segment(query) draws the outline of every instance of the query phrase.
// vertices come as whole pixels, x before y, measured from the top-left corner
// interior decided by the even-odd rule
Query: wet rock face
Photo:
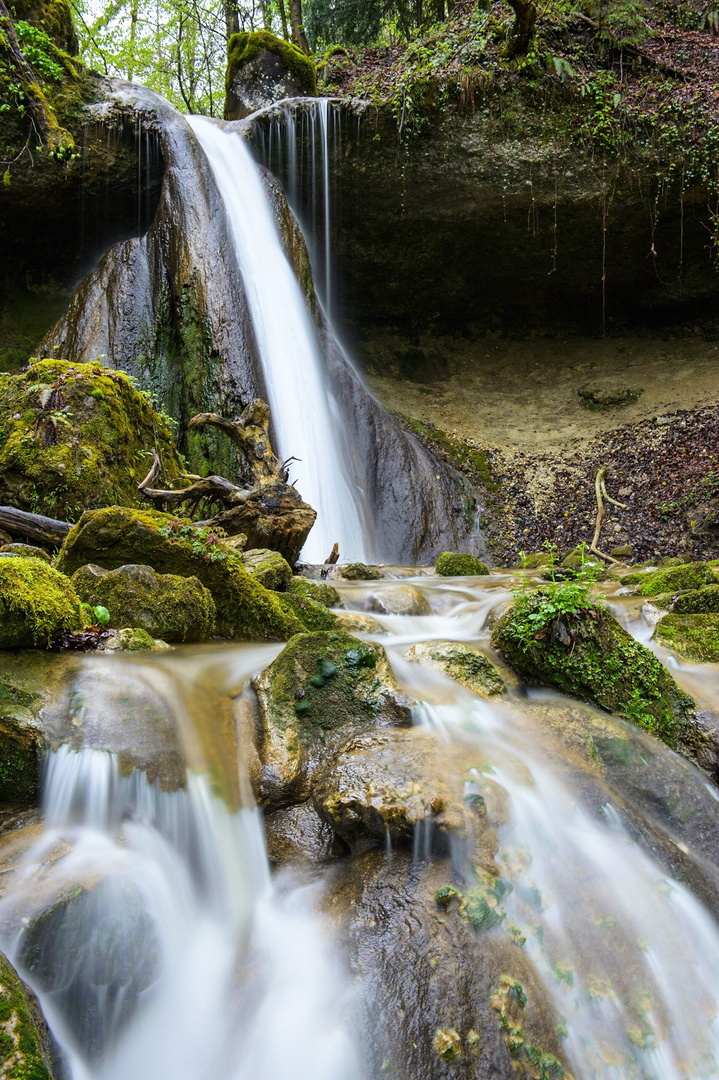
[[[110,611],[110,626],[115,629],[136,628],[143,630],[153,637],[169,641],[200,642],[212,636],[215,625],[215,606],[210,593],[196,578],[156,573],[150,566],[129,564],[108,572],[97,566],[91,564],[79,569],[72,577],[73,584],[81,600],[93,607],[101,604]]]
[[[319,863],[347,855],[347,849],[328,823],[320,818],[310,801],[298,805],[275,811],[265,818],[265,834],[269,859],[273,863],[281,863],[289,860]]]
[[[402,725],[410,722],[409,704],[396,685],[383,649],[379,646],[360,641],[346,633],[336,631],[299,635],[293,638],[269,668],[252,681],[260,705],[257,732],[258,761],[254,767],[253,785],[258,803],[266,808],[291,805],[308,800],[319,771],[327,762],[334,748],[348,732],[372,725]]]
[[[4,955],[0,954],[0,1022],[4,1036],[0,1042],[0,1073],[9,1080],[52,1080],[56,1076],[60,1080],[61,1072],[55,1073],[55,1066],[60,1063],[53,1058],[57,1051],[37,1001],[29,989],[20,979],[16,971]]]
[[[313,792],[313,803],[320,817],[331,825],[336,834],[354,849],[370,841],[412,843],[416,830],[426,830],[428,845],[447,845],[449,835],[464,839],[470,834],[475,818],[462,802],[461,783],[452,784],[448,774],[448,753],[432,734],[417,728],[367,731],[351,736],[341,744],[333,761],[323,772]]]
[[[241,32],[232,36],[228,43],[228,64],[226,74],[226,94],[224,116],[226,120],[239,120],[286,97],[316,96],[316,76],[313,62],[297,48],[268,32]]]
[[[485,933],[460,915],[455,904],[448,912],[435,899],[453,878],[449,861],[413,862],[409,852],[397,850],[389,856],[377,849],[354,858],[337,870],[324,906],[346,950],[351,968],[365,986],[361,1019],[372,1075],[389,1075],[402,1080],[508,1080],[537,1075],[526,1056],[525,1045],[563,1061],[555,1026],[558,1020],[524,950],[500,929]],[[510,1050],[505,1040],[508,1026],[493,1001],[505,988],[503,975],[522,989],[513,1024],[520,1042]],[[562,1071],[539,1074],[562,1077]]]
[[[471,647],[460,643],[433,641],[417,644],[411,647],[405,655],[405,659],[437,669],[480,696],[487,698],[505,693],[505,684],[499,672],[489,659]]]

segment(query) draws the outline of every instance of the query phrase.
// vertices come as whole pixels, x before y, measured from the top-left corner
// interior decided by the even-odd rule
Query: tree
[[[301,49],[305,54],[309,55],[310,51],[303,22],[302,5],[302,0],[289,0],[290,18],[292,29],[292,39],[295,45]]]
[[[534,37],[537,14],[537,9],[533,0],[508,0],[515,13],[515,19],[509,34],[507,52],[510,57],[525,55]]]

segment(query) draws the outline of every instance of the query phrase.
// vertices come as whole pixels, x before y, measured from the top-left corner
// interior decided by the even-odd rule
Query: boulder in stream
[[[402,583],[384,585],[371,595],[368,604],[369,610],[381,614],[411,616],[424,616],[432,614],[432,608],[423,593],[414,585]]]
[[[668,593],[677,593],[689,590],[695,590],[705,586],[716,585],[718,580],[717,575],[712,567],[702,562],[695,562],[657,570],[647,573],[627,576],[623,578],[623,584],[637,584],[637,594],[644,596],[655,596]]]
[[[305,801],[309,798],[318,769],[330,758],[334,749],[349,732],[370,725],[401,725],[410,723],[410,707],[394,680],[384,651],[380,646],[361,641],[344,632],[336,631],[297,635],[268,668],[252,681],[260,705],[257,732],[258,758],[251,770],[256,799],[261,806],[275,808]]]
[[[344,565],[339,568],[339,576],[345,580],[352,581],[359,581],[378,580],[382,578],[381,572],[375,567],[369,566],[363,563],[358,562]]]
[[[697,589],[692,589],[681,593],[673,599],[671,606],[672,614],[719,614],[719,583],[702,586]]]
[[[185,520],[150,510],[141,511],[118,507],[110,507],[95,511],[86,511],[67,537],[58,558],[58,568],[69,574],[90,562],[110,570],[133,563],[152,566],[156,572],[197,578],[212,595],[216,610],[216,630],[219,636],[238,639],[286,639],[306,628],[295,615],[283,610],[276,593],[264,588],[245,569],[241,555],[214,534]]]
[[[292,570],[289,564],[278,551],[265,548],[263,549],[252,549],[244,551],[242,560],[246,570],[257,581],[265,587],[274,591],[287,589],[292,577]]]
[[[329,608],[338,608],[343,606],[339,592],[331,585],[325,582],[320,582],[300,576],[293,576],[287,586],[289,593],[296,595],[305,596]]]
[[[412,645],[405,655],[406,659],[438,670],[480,696],[486,698],[505,693],[505,684],[495,665],[485,656],[473,648],[462,643],[446,641],[429,641]]]
[[[447,577],[458,576],[483,576],[489,574],[489,569],[480,559],[473,555],[465,553],[444,552],[438,556],[435,565],[435,570],[438,575]]]
[[[212,636],[215,626],[215,605],[210,593],[196,577],[184,577],[172,574],[158,574],[151,566],[134,564],[124,565],[110,571],[89,563],[74,573],[72,582],[81,600],[93,607],[101,605],[107,608],[110,614],[110,626],[116,629],[135,628],[143,630],[153,638],[160,638],[169,642],[180,641],[191,642],[202,641]],[[105,647],[113,645],[109,640]]]
[[[79,597],[69,579],[42,559],[8,556],[0,559],[0,648],[46,647],[62,632],[81,628],[82,622]]]
[[[654,632],[654,638],[662,645],[690,661],[719,664],[719,613],[708,613],[681,615],[673,612],[664,616],[658,623]]]

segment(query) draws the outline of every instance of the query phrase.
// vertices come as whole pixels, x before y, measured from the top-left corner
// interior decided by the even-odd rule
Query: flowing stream
[[[262,821],[252,803],[246,762],[222,710],[242,708],[242,686],[277,655],[281,646],[219,645],[181,650],[160,659],[87,658],[67,704],[71,734],[47,759],[44,782],[44,830],[23,858],[0,905],[3,945],[36,989],[76,1080],[120,1080],[127,1077],[199,1080],[210,1077],[345,1080],[370,1076],[352,1018],[363,1008],[372,1014],[369,988],[353,988],[316,908],[324,885],[322,867],[309,884],[281,873],[273,883],[264,848]],[[393,584],[418,588],[432,607],[428,616],[375,615],[384,632],[366,636],[384,644],[398,680],[417,702],[413,717],[441,742],[464,748],[467,796],[506,807],[499,816],[497,863],[507,890],[502,903],[559,1017],[565,1063],[577,1080],[719,1078],[719,972],[717,792],[695,768],[625,722],[546,691],[523,695],[508,676],[509,694],[486,702],[437,671],[406,660],[408,645],[431,640],[461,640],[490,655],[488,623],[511,595],[509,575],[447,581],[397,567]],[[134,723],[159,732],[167,716],[185,776],[162,771],[146,746],[134,761],[116,741]],[[366,612],[383,583],[337,583],[347,608]],[[714,698],[719,672],[712,666],[682,665],[675,673]],[[639,633],[646,633],[636,602],[614,598],[615,610]],[[429,857],[420,844],[415,859]]]
[[[250,150],[239,135],[225,131],[204,117],[189,117],[189,121],[209,161],[230,222],[258,346],[280,456],[284,459],[294,458],[290,470],[304,499],[317,510],[318,517],[301,556],[308,561],[323,562],[338,541],[344,559],[353,560],[366,558],[356,490],[338,416],[323,369],[320,348],[305,298],[285,254],[269,200]]]

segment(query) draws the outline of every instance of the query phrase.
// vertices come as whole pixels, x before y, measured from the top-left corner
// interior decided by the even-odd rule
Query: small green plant
[[[84,622],[86,627],[99,626],[108,626],[111,618],[109,610],[105,606],[99,605],[93,607],[86,603],[81,603],[81,610]]]
[[[165,538],[173,540],[190,540],[192,547],[192,554],[203,559],[204,561],[213,563],[227,560],[228,553],[223,544],[222,529],[213,533],[201,527],[189,524],[170,523],[162,526],[158,530],[159,534]]]

